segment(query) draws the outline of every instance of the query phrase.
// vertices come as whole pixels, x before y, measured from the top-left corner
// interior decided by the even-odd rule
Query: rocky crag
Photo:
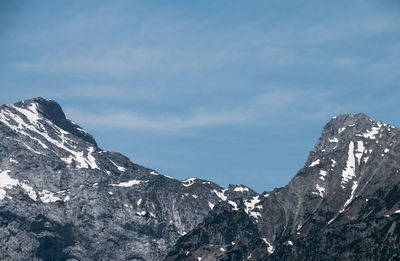
[[[239,197],[244,199],[254,196],[255,192],[244,186],[231,186],[226,190],[211,182],[194,178],[181,181],[165,176],[155,171],[133,163],[126,157],[118,153],[103,150],[98,147],[93,137],[73,122],[67,119],[59,105],[54,101],[41,98],[37,98],[0,107],[0,250],[0,260],[161,260],[178,239],[199,224],[213,207],[221,201]]]
[[[399,260],[399,236],[400,130],[389,125],[373,121],[364,114],[342,115],[333,118],[325,127],[305,165],[285,187],[259,194],[244,185],[231,185],[225,189],[209,181],[192,178],[180,181],[134,163],[120,153],[105,151],[98,147],[94,138],[80,127],[66,118],[60,106],[54,101],[41,98],[0,106],[0,244],[0,260],[234,260]]]
[[[251,203],[247,202],[237,210],[227,207],[222,211],[213,213],[191,232],[179,239],[175,247],[168,255],[168,260],[190,260],[189,255],[203,260],[400,260],[400,223],[400,130],[392,126],[379,122],[374,122],[364,114],[339,115],[327,123],[305,165],[290,182],[287,186],[256,196]],[[240,220],[245,228],[230,225],[231,220]],[[231,227],[230,233],[223,232],[226,225]],[[250,220],[254,226],[247,226]],[[240,236],[232,238],[231,234]]]

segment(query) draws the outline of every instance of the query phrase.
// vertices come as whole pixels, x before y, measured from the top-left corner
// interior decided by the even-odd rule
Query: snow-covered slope
[[[354,115],[340,115],[332,119],[325,127],[314,149],[311,153],[305,165],[290,182],[287,186],[243,201],[243,207],[233,210],[229,206],[222,212],[207,219],[189,234],[180,239],[169,255],[170,261],[186,255],[204,260],[351,260],[388,260],[399,257],[397,247],[400,242],[397,231],[400,214],[399,194],[400,174],[400,130],[389,125],[373,121],[363,113]],[[222,234],[214,233],[227,225],[227,221],[241,215],[241,212],[249,214],[250,220],[257,226],[257,230],[236,226],[234,233],[240,235],[234,245],[230,243],[232,238]],[[198,234],[208,239],[198,244]],[[204,247],[212,244],[214,250],[204,251]],[[247,239],[249,234],[259,238]]]
[[[180,181],[134,163],[120,153],[105,151],[98,147],[93,137],[76,124],[66,118],[60,106],[54,101],[41,98],[37,98],[0,107],[0,250],[0,260],[164,260],[286,260],[395,260],[399,258],[400,180],[400,129],[373,120],[363,114],[337,116],[327,124],[304,166],[285,187],[260,194],[243,185],[233,185],[223,188],[209,181],[193,178]]]
[[[211,209],[221,201],[231,202],[231,197],[247,198],[255,195],[255,191],[234,191],[234,186],[230,189],[224,189],[211,182],[193,178],[181,181],[170,178],[150,169],[135,164],[121,154],[100,149],[95,142],[94,138],[77,125],[66,118],[59,105],[54,101],[41,98],[37,98],[0,107],[0,248],[0,260],[161,260],[180,236],[185,234],[201,222]]]

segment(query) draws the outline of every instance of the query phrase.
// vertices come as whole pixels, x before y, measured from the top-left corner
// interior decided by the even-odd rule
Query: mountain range
[[[304,166],[285,187],[259,193],[244,185],[230,185],[225,189],[210,181],[194,178],[180,181],[134,163],[121,154],[100,149],[94,138],[79,126],[67,119],[58,102],[40,97],[0,107],[0,250],[0,260],[268,260],[400,260],[400,229],[399,225],[400,213],[400,130],[390,125],[373,121],[363,113],[338,115],[328,122]]]

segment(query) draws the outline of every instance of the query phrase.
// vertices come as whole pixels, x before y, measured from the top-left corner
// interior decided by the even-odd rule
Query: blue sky
[[[133,161],[179,179],[197,177],[211,180],[224,186],[230,183],[247,185],[260,192],[285,185],[303,165],[318,138],[325,123],[336,114],[364,112],[374,119],[400,126],[399,108],[400,100],[400,3],[396,1],[162,1],[11,1],[3,0],[0,4],[0,95],[2,104],[39,96],[55,99],[62,105],[68,117],[92,133],[103,149],[121,152]]]

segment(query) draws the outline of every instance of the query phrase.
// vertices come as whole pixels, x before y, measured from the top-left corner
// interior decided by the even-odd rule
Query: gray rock
[[[66,118],[60,106],[54,101],[41,98],[37,98],[0,107],[0,250],[0,260],[200,260],[301,260],[399,260],[400,178],[400,130],[389,125],[373,121],[365,114],[339,115],[327,123],[305,165],[286,186],[259,194],[244,185],[230,185],[225,189],[209,181],[193,178],[181,181],[163,175],[151,169],[135,164],[119,153],[106,151],[98,147],[94,138],[80,127]]]
[[[211,243],[215,249],[223,247],[227,240],[216,233],[215,237],[212,232],[227,225],[228,220],[219,218],[213,213],[202,223],[185,237],[186,242],[191,242],[199,234],[210,234],[209,240],[203,240],[201,245],[186,245],[180,239],[167,257],[180,257],[187,251],[194,253],[203,260],[368,260],[399,260],[399,230],[398,221],[400,217],[399,193],[400,175],[400,130],[389,125],[373,121],[364,114],[340,115],[334,118],[327,124],[315,146],[315,150],[311,152],[305,165],[285,187],[264,193],[258,197],[257,204],[253,205],[253,210],[243,208],[249,215],[257,230],[238,227],[234,228],[236,233],[251,235],[254,239],[234,245],[242,250],[242,255],[228,258],[230,251],[236,251],[228,249],[221,257],[218,250],[207,252],[198,251]],[[239,216],[243,213],[239,210],[230,214]],[[264,244],[260,245],[256,239],[262,239]]]
[[[54,101],[41,98],[36,98],[0,107],[0,248],[0,260],[161,260],[180,237],[191,230],[202,221],[215,204],[223,200],[228,200],[224,193],[234,196],[238,199],[237,195],[244,197],[256,192],[241,193],[225,190],[213,182],[197,179],[181,181],[160,174],[153,170],[133,163],[126,157],[118,153],[103,150],[98,147],[93,137],[77,125],[66,118],[59,105]]]

